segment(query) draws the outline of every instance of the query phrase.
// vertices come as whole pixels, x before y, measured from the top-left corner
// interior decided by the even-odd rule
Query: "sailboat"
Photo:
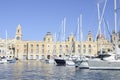
[[[72,51],[73,53],[73,47],[74,41],[71,41],[70,52],[69,50],[69,55],[66,60],[66,65],[69,66],[75,66],[75,64],[73,60]]]
[[[82,15],[80,15],[80,25],[79,22],[79,18],[78,21],[78,31],[80,28],[80,46],[81,44],[80,56],[77,56],[79,57],[75,60],[74,61],[75,63],[75,67],[79,67],[81,69],[88,69],[89,68],[88,65],[86,58],[83,54],[82,49],[82,45],[83,47],[82,42],[82,36],[83,38],[82,31]],[[78,33],[79,35],[79,32]]]
[[[75,63],[73,61],[71,55],[72,57],[71,52],[72,49],[71,49],[70,48],[70,52],[69,57],[63,56],[58,57],[60,58],[55,58],[55,63],[56,61],[57,65],[60,65],[63,66],[61,65],[66,66],[64,65],[69,66],[75,66]],[[63,39],[64,37],[63,41],[65,41],[65,31],[66,23],[66,19],[65,17],[62,23],[63,29],[63,37],[64,35]],[[73,45],[73,43],[71,43],[71,48],[74,46]]]
[[[66,59],[65,61],[63,54],[62,56],[61,51],[59,56],[60,57],[58,57],[54,59],[57,65],[60,66],[65,66],[66,64]],[[63,33],[63,35],[61,36],[61,40],[62,40],[62,36],[63,36],[64,36],[64,40],[63,41],[65,40],[65,25],[66,19],[65,17],[63,21],[62,22],[63,31],[62,29]]]
[[[97,58],[88,60],[89,69],[97,69],[102,70],[107,69],[105,70],[116,69],[120,69],[120,60],[118,58],[120,55],[120,47],[118,47],[117,42],[118,41],[117,38],[116,26],[117,28],[116,23],[116,0],[114,0],[114,11],[115,25],[115,36],[116,34],[115,39],[115,46],[114,44],[115,50],[115,54],[112,53],[104,54],[104,56],[101,50],[100,57],[101,58]],[[100,20],[99,22],[99,27],[101,23],[101,22]],[[101,19],[102,21],[103,13],[102,15]],[[98,10],[99,8],[99,3],[98,5]],[[100,17],[98,18],[100,19]],[[98,13],[99,15],[99,12]]]
[[[17,62],[16,61],[16,59],[15,58],[11,58],[5,57],[4,60],[4,62],[13,63]],[[8,48],[8,43],[7,34],[7,30],[6,33],[6,54],[7,56],[8,49],[7,46]]]

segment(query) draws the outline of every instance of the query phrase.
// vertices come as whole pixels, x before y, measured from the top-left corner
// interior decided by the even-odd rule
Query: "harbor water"
[[[80,69],[70,66],[57,66],[54,64],[42,63],[44,62],[38,61],[20,61],[16,63],[14,63],[0,64],[0,80],[120,80],[120,70],[94,70],[84,69]]]

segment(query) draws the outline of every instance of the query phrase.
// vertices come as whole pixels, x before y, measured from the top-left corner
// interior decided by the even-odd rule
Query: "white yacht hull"
[[[75,63],[71,60],[66,60],[66,65],[71,66],[75,66]]]
[[[0,62],[0,64],[5,63],[7,63],[7,59],[1,59]]]
[[[49,62],[50,64],[54,64],[55,63],[54,59],[50,59]]]
[[[90,60],[88,61],[89,69],[99,69],[103,70],[101,69],[110,70],[115,69],[113,70],[117,69],[120,69],[120,60],[113,60],[109,61],[105,60],[107,61],[103,60]]]
[[[89,69],[89,66],[87,61],[85,61],[81,62],[81,64],[79,66],[80,69]]]

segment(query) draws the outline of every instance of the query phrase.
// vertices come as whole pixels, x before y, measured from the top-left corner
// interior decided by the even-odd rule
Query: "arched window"
[[[50,38],[48,38],[48,42],[50,42]]]
[[[77,46],[80,48],[80,45]]]
[[[26,46],[28,45],[24,45],[24,48],[28,47]]]
[[[36,53],[39,53],[39,45],[37,43],[36,48]]]
[[[39,48],[39,45],[37,43],[36,48]]]
[[[42,44],[42,48],[44,48],[44,44]]]
[[[33,48],[33,44],[31,44],[31,48]]]
[[[83,45],[84,48],[86,48],[86,45]]]
[[[60,45],[60,48],[62,48],[62,45]]]
[[[19,29],[18,32],[19,34]]]
[[[89,38],[89,41],[91,41],[91,38]]]
[[[66,48],[68,48],[68,45],[66,45]]]
[[[91,48],[91,45],[87,46],[90,48]]]

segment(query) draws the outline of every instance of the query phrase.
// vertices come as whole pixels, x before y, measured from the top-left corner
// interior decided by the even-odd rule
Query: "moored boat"
[[[100,57],[98,58],[91,59],[88,61],[89,67],[89,69],[103,69],[104,71],[104,69],[108,70],[115,69],[115,70],[120,69],[120,44],[116,43],[119,41],[117,35],[118,37],[116,30],[117,30],[116,27],[117,27],[116,24],[116,18],[117,20],[116,13],[117,9],[116,8],[116,0],[114,0],[114,15],[115,21],[114,19],[115,23],[115,38],[113,43],[114,51],[115,52],[108,54],[110,55],[104,55],[102,52],[102,47],[101,50]],[[99,24],[100,26],[100,21]],[[98,5],[99,7],[99,4]],[[102,21],[102,18],[101,19]]]
[[[58,67],[59,66],[65,66],[66,64],[66,60],[62,58],[58,58],[54,59]]]

